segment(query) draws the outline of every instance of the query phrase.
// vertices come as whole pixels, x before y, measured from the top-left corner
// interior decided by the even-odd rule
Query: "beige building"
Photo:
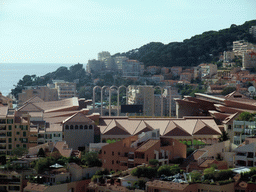
[[[240,41],[234,41],[233,44],[233,51],[236,56],[243,56],[243,55],[247,50],[251,49],[255,49],[256,47],[256,45],[251,43],[249,43],[243,40],[238,40]]]
[[[58,97],[59,100],[75,97],[77,96],[76,89],[76,83],[64,82],[66,81],[58,80],[53,80],[54,86],[55,84],[55,89],[57,89]]]
[[[28,148],[28,140],[30,124],[30,116],[26,114],[18,114],[14,109],[10,109],[6,106],[4,107],[0,107],[0,153],[3,153],[9,155],[13,149],[17,147]]]
[[[232,51],[224,51],[223,54],[223,61],[226,62],[231,62],[235,57],[234,52]]]
[[[143,115],[150,116],[154,116],[154,87],[152,86],[129,86],[128,89],[128,104],[131,105],[143,105]]]
[[[242,61],[242,65],[244,69],[248,69],[252,68],[251,69],[256,67],[256,49],[255,51],[251,50],[249,51],[248,51],[244,53],[243,54]]]
[[[22,90],[22,93],[19,93],[18,96],[18,104],[21,105],[27,101],[28,100],[36,96],[43,100],[44,101],[57,101],[58,99],[58,94],[56,89],[47,87],[48,86],[28,86],[30,87],[26,87],[26,89]]]
[[[200,65],[199,65],[201,69],[200,68],[201,74],[201,78],[205,78],[207,77],[211,78],[213,75],[217,74],[217,65],[213,64],[202,64]]]

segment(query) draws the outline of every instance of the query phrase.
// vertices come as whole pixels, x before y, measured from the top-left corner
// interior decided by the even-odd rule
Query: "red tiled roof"
[[[157,140],[152,140],[152,139],[147,141],[135,150],[137,151],[135,152],[144,152],[151,148],[152,147],[159,142],[161,141]]]

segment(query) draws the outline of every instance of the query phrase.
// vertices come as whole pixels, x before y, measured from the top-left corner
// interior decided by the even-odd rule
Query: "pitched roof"
[[[71,123],[89,123],[94,124],[94,121],[87,117],[83,113],[79,112],[77,112],[77,113],[69,117],[62,122],[64,123],[68,123],[66,122]]]
[[[69,146],[66,144],[66,141],[59,141],[57,142],[56,143],[53,150],[54,152],[55,150],[59,151],[60,154],[65,157],[70,157],[72,152],[72,149],[67,147]]]
[[[130,133],[121,125],[114,119],[112,122],[111,120],[111,122],[104,131],[103,134],[108,134],[113,135],[111,134],[122,135],[130,135]]]
[[[157,140],[153,140],[151,139],[147,141],[136,149],[136,152],[144,152],[149,149],[153,146],[157,144],[157,143],[161,141]]]
[[[29,183],[28,184],[24,189],[24,191],[31,191],[42,192],[46,190],[49,186],[41,184]]]
[[[45,111],[43,109],[39,107],[32,103],[28,103],[20,107],[17,111],[32,112],[40,112]]]
[[[140,133],[149,131],[154,130],[154,129],[143,120],[142,120],[136,129],[133,134],[134,135],[140,134]]]
[[[22,104],[33,103],[44,102],[44,100],[43,100],[38,96],[37,95],[35,96],[30,98],[26,101]]]

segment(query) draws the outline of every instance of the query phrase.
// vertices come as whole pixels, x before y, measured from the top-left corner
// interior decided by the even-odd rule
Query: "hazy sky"
[[[256,0],[131,0],[127,1],[113,0],[6,0],[0,0],[0,63],[82,63],[86,64],[89,59],[97,59],[97,53],[103,51],[108,51],[112,54],[119,52],[125,52],[139,47],[150,42],[161,42],[166,44],[175,41],[182,41],[205,31],[214,30],[218,30],[230,27],[231,24],[241,25],[246,21],[256,19]]]

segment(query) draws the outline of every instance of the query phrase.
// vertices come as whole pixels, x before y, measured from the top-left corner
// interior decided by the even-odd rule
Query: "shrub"
[[[155,166],[158,165],[159,161],[156,159],[150,159],[149,161],[149,165]]]

